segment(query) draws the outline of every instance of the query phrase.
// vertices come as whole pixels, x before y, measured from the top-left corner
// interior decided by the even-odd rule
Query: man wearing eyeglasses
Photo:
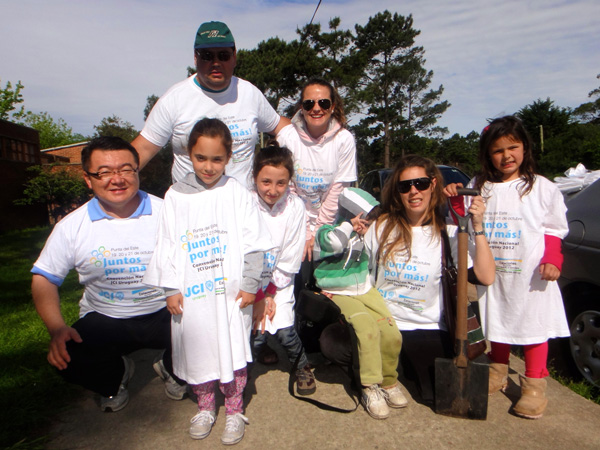
[[[285,125],[290,123],[289,119],[279,116],[264,96],[254,85],[233,75],[236,64],[236,49],[234,39],[228,26],[221,22],[208,22],[202,24],[197,31],[194,47],[194,57],[197,73],[185,80],[171,87],[158,101],[152,110],[141,133],[131,144],[140,152],[141,168],[171,139],[174,153],[174,162],[172,170],[173,183],[182,180],[187,173],[193,172],[187,149],[188,136],[194,124],[203,117],[218,118],[228,125],[233,139],[233,155],[226,169],[226,174],[233,177],[247,187],[254,149],[257,143],[259,132],[266,132],[275,136]]]
[[[121,138],[113,137],[101,137],[92,140],[82,151],[82,163],[85,181],[94,193],[94,198],[67,216],[55,226],[33,268],[32,293],[36,310],[44,322],[51,337],[47,359],[67,381],[81,385],[101,395],[100,406],[103,411],[117,411],[125,407],[129,399],[127,385],[134,372],[133,360],[125,355],[142,348],[153,348],[166,350],[154,362],[153,367],[165,383],[166,396],[175,400],[182,399],[186,393],[186,385],[172,377],[170,326],[171,316],[166,307],[164,290],[142,285],[142,277],[154,250],[159,213],[163,200],[139,190],[139,157],[135,148]],[[78,272],[80,282],[85,287],[81,301],[79,318],[71,327],[66,324],[60,309],[59,286],[73,267]]]

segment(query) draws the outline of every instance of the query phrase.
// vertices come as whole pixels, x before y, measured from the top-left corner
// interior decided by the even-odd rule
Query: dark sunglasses
[[[319,107],[323,110],[328,110],[331,106],[332,103],[330,99],[319,99],[318,101],[312,100],[304,100],[302,103],[302,107],[305,111],[309,111],[313,109],[315,105],[316,101],[318,103]]]
[[[222,62],[226,62],[230,60],[234,53],[226,51],[222,51],[215,53],[208,51],[201,51],[197,50],[196,53],[202,61],[211,62],[217,59]]]
[[[419,191],[423,191],[427,189],[431,186],[432,180],[427,177],[419,178],[401,181],[398,184],[398,190],[401,194],[405,194],[409,192],[413,186]]]

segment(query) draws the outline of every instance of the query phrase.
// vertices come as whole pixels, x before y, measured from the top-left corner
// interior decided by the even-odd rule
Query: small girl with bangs
[[[542,176],[535,174],[531,139],[520,120],[512,116],[506,116],[492,121],[481,133],[479,149],[480,172],[471,183],[488,202],[484,218],[486,235],[496,262],[496,282],[488,287],[478,286],[483,327],[487,339],[491,341],[489,393],[506,390],[508,382],[508,367],[511,344],[524,345],[525,375],[520,375],[521,397],[513,409],[516,414],[525,418],[536,419],[542,416],[547,404],[545,396],[547,371],[548,339],[570,335],[560,291],[556,281],[559,277],[562,264],[561,242],[568,232],[566,209],[562,194],[554,184]]]
[[[270,140],[265,147],[255,154],[252,173],[254,189],[253,193],[259,206],[260,213],[269,230],[276,248],[266,253],[263,268],[261,289],[257,294],[257,303],[265,297],[267,314],[258,331],[253,340],[253,350],[255,355],[259,355],[267,346],[267,336],[273,334],[284,348],[292,365],[299,358],[296,374],[297,382],[297,391],[299,395],[310,395],[316,391],[316,382],[300,339],[294,326],[294,278],[300,268],[303,250],[305,243],[306,223],[304,202],[295,194],[290,191],[290,181],[294,175],[294,162],[292,153],[286,147],[280,147],[276,140]]]
[[[156,249],[144,277],[145,284],[168,288],[175,291],[167,299],[167,307],[172,315],[173,368],[176,375],[188,383],[198,398],[198,412],[191,420],[190,435],[194,440],[208,437],[216,418],[215,391],[217,382],[225,397],[226,424],[221,438],[222,444],[235,444],[243,438],[247,419],[243,414],[243,393],[247,380],[247,363],[252,361],[250,343],[254,299],[260,286],[262,265],[266,252],[273,248],[269,233],[249,191],[234,179],[223,174],[232,154],[232,139],[228,127],[221,120],[206,118],[196,123],[189,137],[188,150],[194,171],[172,186],[166,194],[159,224]],[[255,320],[261,320],[265,303],[260,303],[254,310]]]

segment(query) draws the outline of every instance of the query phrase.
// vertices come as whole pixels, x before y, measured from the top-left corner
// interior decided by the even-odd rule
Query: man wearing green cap
[[[198,28],[194,45],[194,56],[197,73],[185,80],[171,87],[158,101],[152,110],[141,133],[132,143],[140,155],[141,168],[171,139],[174,153],[174,162],[172,170],[173,183],[179,181],[188,173],[193,172],[187,149],[188,135],[195,123],[205,117],[218,118],[228,125],[233,138],[233,155],[226,169],[226,174],[233,177],[247,187],[254,149],[261,131],[276,135],[282,127],[290,123],[289,119],[279,116],[264,96],[253,84],[232,75],[236,65],[236,50],[234,38],[227,25],[221,22],[205,22]]]

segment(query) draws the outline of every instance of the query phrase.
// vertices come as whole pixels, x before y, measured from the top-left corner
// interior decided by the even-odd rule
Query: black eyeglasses
[[[309,111],[313,109],[315,105],[315,103],[318,103],[319,107],[323,110],[327,110],[331,107],[332,103],[330,99],[319,99],[318,101],[312,100],[304,100],[302,103],[302,107],[305,111]]]
[[[230,60],[234,53],[227,51],[222,51],[214,53],[209,51],[201,50],[196,50],[196,54],[202,61],[211,62],[217,59],[222,62],[226,62]]]
[[[91,172],[85,171],[88,175],[94,178],[105,181],[111,179],[115,176],[118,175],[122,177],[131,177],[139,171],[133,168],[129,167],[125,168],[116,170],[104,170],[97,172]]]
[[[419,191],[423,191],[427,189],[431,186],[432,180],[426,177],[419,178],[401,181],[398,184],[398,190],[401,194],[405,194],[409,192],[413,186]]]

